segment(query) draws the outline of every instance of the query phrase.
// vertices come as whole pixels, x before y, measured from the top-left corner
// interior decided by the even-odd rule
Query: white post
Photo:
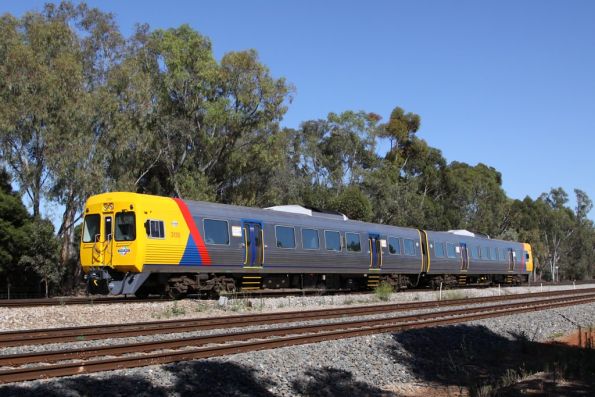
[[[575,280],[573,280],[573,289],[577,290],[576,289],[576,287]]]
[[[439,294],[439,301],[441,301],[442,291],[442,287],[443,283],[441,281],[440,285]]]
[[[543,292],[543,283],[541,283],[540,292]]]
[[[501,284],[498,284],[498,296],[501,296]]]

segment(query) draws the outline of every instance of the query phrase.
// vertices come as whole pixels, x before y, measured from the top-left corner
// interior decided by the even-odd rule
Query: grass
[[[167,308],[163,311],[159,313],[155,314],[151,316],[158,319],[164,318],[168,318],[185,315],[187,310],[183,307],[179,307],[178,301],[174,301],[172,305]]]
[[[442,300],[454,300],[463,299],[467,297],[463,291],[454,290],[450,290],[448,291],[444,291],[442,294]]]
[[[394,290],[391,284],[388,283],[383,281],[374,289],[375,296],[380,300],[383,301],[388,301],[390,298]]]

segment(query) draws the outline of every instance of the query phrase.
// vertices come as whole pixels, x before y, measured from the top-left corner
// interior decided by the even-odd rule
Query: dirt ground
[[[547,370],[534,372],[530,371],[523,376],[507,380],[508,384],[504,383],[471,388],[456,386],[446,386],[442,384],[398,384],[390,385],[384,388],[388,392],[398,396],[407,397],[442,397],[495,396],[510,397],[522,395],[543,397],[558,396],[581,397],[595,395],[595,388],[594,379],[586,379],[584,374],[592,370],[595,362],[595,329],[582,329],[573,333],[556,338],[546,343],[531,346],[528,351],[519,354],[518,358],[508,357],[502,360],[503,365],[509,365],[515,362],[524,367],[527,358],[527,354],[537,361],[542,360],[551,364],[545,366]],[[586,369],[581,377],[572,366],[572,361],[579,360]]]

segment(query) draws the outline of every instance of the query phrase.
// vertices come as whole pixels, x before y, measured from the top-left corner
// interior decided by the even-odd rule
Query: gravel
[[[520,351],[552,338],[595,323],[595,303],[471,322],[459,325],[360,337],[257,352],[237,354],[218,358],[139,368],[0,386],[0,395],[15,396],[39,395],[98,396],[138,395],[145,396],[226,395],[237,396],[316,396],[363,395],[376,396],[403,395],[411,385],[458,385],[493,374],[501,376],[501,371],[494,369],[502,352]],[[214,302],[195,301],[117,304],[89,306],[65,306],[37,308],[0,308],[0,318],[2,330],[155,320],[159,318],[191,318],[238,313],[242,310],[270,312],[297,309],[323,308],[345,304],[372,302],[375,298],[369,295],[274,298],[230,301],[223,310]],[[444,297],[473,296],[487,296],[512,293],[539,292],[540,288],[513,288],[447,291]],[[390,302],[436,299],[437,292],[424,291],[393,294]],[[65,345],[49,345],[37,347],[19,347],[2,349],[1,354],[60,348]],[[116,341],[91,341],[72,344],[87,346],[123,343],[123,339]],[[172,336],[126,338],[130,341],[164,339]],[[543,291],[563,288],[559,287],[543,287]],[[222,330],[186,334],[208,334]],[[593,285],[581,285],[576,288],[587,288]]]

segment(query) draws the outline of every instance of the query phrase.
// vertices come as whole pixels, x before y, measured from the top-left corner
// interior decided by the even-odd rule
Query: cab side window
[[[163,221],[159,220],[147,220],[144,225],[148,237],[150,238],[154,238],[161,239],[165,238],[164,223]]]

